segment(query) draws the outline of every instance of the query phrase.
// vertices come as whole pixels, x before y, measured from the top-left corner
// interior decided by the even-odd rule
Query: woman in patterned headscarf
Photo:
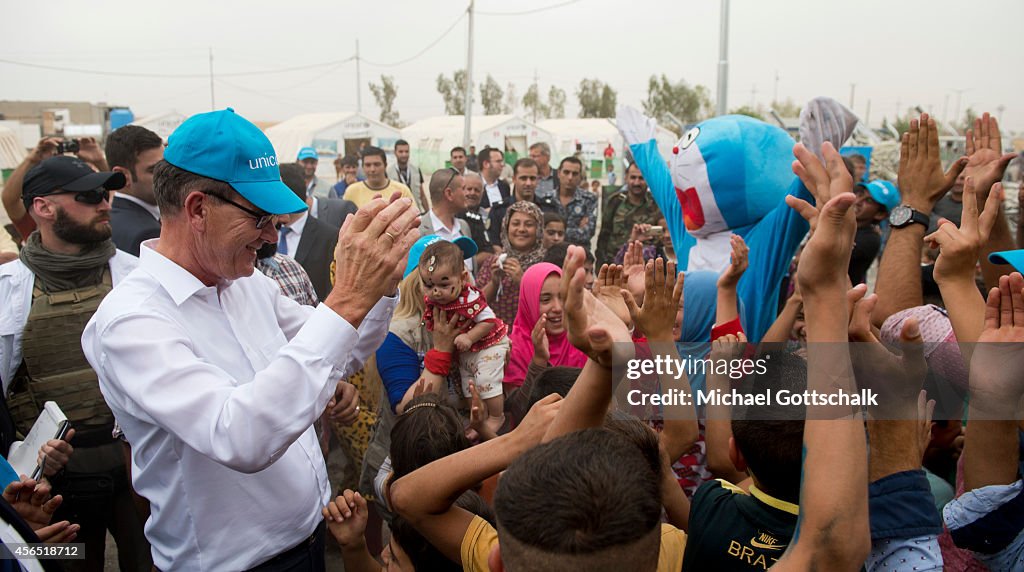
[[[503,254],[490,256],[481,263],[476,277],[477,287],[481,289],[489,304],[499,318],[507,324],[513,324],[517,311],[519,295],[519,286],[524,272],[531,266],[542,261],[545,253],[542,242],[543,222],[543,214],[535,203],[520,201],[509,206],[502,222],[500,236]]]

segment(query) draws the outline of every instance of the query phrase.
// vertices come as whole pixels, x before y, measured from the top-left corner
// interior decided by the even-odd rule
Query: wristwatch
[[[913,223],[917,223],[922,225],[927,228],[930,223],[930,216],[914,209],[907,205],[900,205],[892,210],[889,216],[889,223],[894,228],[903,228],[908,226]]]

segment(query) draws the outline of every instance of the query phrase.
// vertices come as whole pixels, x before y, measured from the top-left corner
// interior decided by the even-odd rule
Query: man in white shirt
[[[133,482],[138,493],[150,501],[152,510],[146,529],[158,570],[323,569],[324,525],[319,509],[332,497],[324,461],[312,425],[327,408],[344,422],[359,412],[354,387],[338,380],[355,372],[384,338],[397,298],[397,286],[419,223],[410,198],[374,199],[347,221],[338,239],[335,286],[318,307],[301,306],[281,294],[275,282],[253,269],[258,248],[277,239],[277,216],[302,211],[307,205],[281,182],[273,147],[258,128],[229,109],[193,116],[174,131],[153,179],[162,217],[161,238],[143,243],[139,268],[109,294],[82,334],[82,348],[99,375],[102,393],[132,445]]]
[[[507,182],[500,178],[504,167],[504,155],[499,149],[487,148],[479,153],[480,174],[484,180],[484,194],[482,198],[481,207],[487,210],[496,205],[507,201],[511,195],[511,190]]]
[[[419,231],[423,236],[434,234],[452,242],[461,237],[473,238],[467,221],[456,217],[466,211],[468,207],[466,194],[463,182],[464,178],[453,167],[436,171],[432,175],[429,182],[431,209],[427,216],[423,216]],[[473,272],[473,259],[468,257],[465,261],[467,271]]]

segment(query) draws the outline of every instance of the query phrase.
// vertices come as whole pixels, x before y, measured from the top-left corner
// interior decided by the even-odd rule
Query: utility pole
[[[215,100],[214,83],[213,60],[212,47],[208,47],[209,61],[209,82],[210,86],[211,108],[211,112],[216,110]]]
[[[717,96],[716,115],[725,115],[727,112],[728,67],[728,39],[729,17],[729,0],[721,0],[720,31]]]
[[[471,144],[472,91],[473,79],[473,56],[474,6],[475,0],[470,0],[468,11],[468,30],[467,53],[467,61],[465,77],[464,122],[464,137],[463,146],[468,149]]]
[[[945,122],[949,120],[948,116],[949,96],[948,91],[945,95],[942,119]]]
[[[962,100],[962,96],[964,92],[969,91],[968,89],[961,89],[959,90],[953,90],[957,95],[956,110],[953,119],[954,123],[960,121],[960,112]],[[968,129],[972,126],[967,126]]]
[[[850,90],[849,109],[852,111],[854,108],[855,93],[856,83],[850,83]]]
[[[360,58],[359,39],[357,38],[355,42],[356,46],[355,54],[356,68],[356,78],[357,112],[362,113],[361,96],[361,71]]]
[[[870,124],[871,102],[870,97],[867,101],[867,105],[866,110],[864,124],[870,128]]]

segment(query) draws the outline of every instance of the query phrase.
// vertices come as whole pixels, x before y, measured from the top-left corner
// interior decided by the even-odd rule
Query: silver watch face
[[[902,205],[893,209],[890,215],[889,220],[890,224],[895,227],[899,227],[907,224],[910,220],[912,216],[912,209]]]

